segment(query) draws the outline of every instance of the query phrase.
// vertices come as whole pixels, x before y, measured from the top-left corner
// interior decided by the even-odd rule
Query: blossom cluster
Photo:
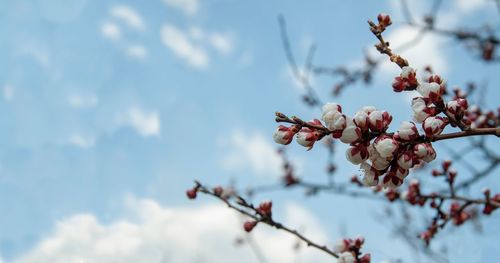
[[[436,153],[431,144],[422,139],[414,122],[403,122],[396,133],[385,133],[392,120],[392,115],[388,111],[378,110],[372,106],[364,107],[351,117],[343,113],[341,105],[334,103],[328,103],[323,106],[322,121],[316,119],[307,123],[309,127],[301,127],[301,125],[294,125],[290,127],[279,126],[272,137],[276,142],[282,144],[289,144],[294,136],[299,144],[309,149],[313,148],[314,143],[328,134],[333,138],[337,139],[349,146],[346,152],[346,158],[355,165],[359,165],[364,174],[363,183],[369,186],[381,185],[391,187],[396,187],[402,184],[403,180],[409,173],[409,169],[422,162],[429,162],[435,159]],[[439,118],[422,126],[425,133],[431,136],[440,132]]]
[[[361,256],[360,253],[361,248],[364,243],[364,237],[359,236],[354,239],[341,239],[336,242],[333,248],[333,251],[339,254],[338,261],[340,263],[371,263],[371,255],[367,253]]]

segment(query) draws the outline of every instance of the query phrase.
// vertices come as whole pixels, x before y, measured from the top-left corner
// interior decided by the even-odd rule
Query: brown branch
[[[426,141],[431,142],[459,138],[473,136],[489,135],[493,135],[500,138],[500,128],[475,128],[463,131],[444,134],[435,135],[431,138],[421,136],[418,141]],[[295,116],[291,117],[291,118],[280,112],[276,112],[276,122],[281,122],[293,124],[313,129],[320,131],[326,135],[333,133],[325,127],[311,124]],[[371,137],[374,138],[377,136],[382,135],[377,133],[371,133]],[[388,135],[393,135],[393,133],[384,133]]]
[[[232,203],[228,200],[216,194],[212,191],[198,182],[195,182],[199,193],[200,192],[216,198],[217,199],[223,202],[230,208],[246,216],[251,218],[257,222],[266,224],[277,229],[282,230],[290,234],[295,236],[307,244],[307,246],[310,246],[320,250],[333,257],[338,258],[338,254],[327,248],[327,246],[318,244],[297,231],[290,228],[286,226],[281,223],[275,221],[270,217],[266,217],[260,216],[256,209],[253,205],[246,202],[246,200],[239,196],[235,196],[236,200],[236,205]],[[241,206],[242,208],[235,206],[237,205]],[[249,212],[248,210],[252,211],[253,213]]]

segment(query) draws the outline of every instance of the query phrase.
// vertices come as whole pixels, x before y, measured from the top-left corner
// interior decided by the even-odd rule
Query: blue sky
[[[308,47],[313,42],[318,44],[316,64],[356,66],[375,41],[366,26],[366,20],[381,12],[394,13],[395,27],[388,34],[388,40],[397,43],[411,38],[412,29],[401,27],[398,1],[311,1],[161,0],[144,1],[36,0],[30,1],[1,1],[0,6],[0,86],[0,211],[0,258],[7,262],[113,262],[102,255],[122,256],[131,262],[198,262],[229,262],[243,255],[252,263],[252,252],[233,247],[232,241],[239,233],[239,218],[211,200],[187,201],[184,192],[196,178],[210,184],[226,184],[233,179],[239,187],[277,181],[279,163],[271,136],[275,126],[274,111],[301,116],[305,119],[319,117],[319,111],[302,105],[300,98],[303,91],[291,77],[281,44],[277,23],[278,13],[286,17],[293,49],[299,61],[303,61]],[[348,235],[365,234],[368,248],[377,262],[411,256],[404,246],[392,237],[385,226],[372,220],[373,214],[383,209],[380,203],[323,195],[310,199],[293,192],[267,194],[261,198],[274,198],[279,216],[327,242],[335,241],[344,227]],[[454,86],[470,81],[488,84],[486,107],[498,102],[499,93],[493,83],[499,65],[487,65],[464,52],[464,47],[449,39],[429,35],[415,48],[405,53],[418,68],[431,64]],[[395,124],[410,118],[409,95],[394,94],[388,84],[398,69],[384,63],[370,88],[360,85],[352,86],[336,100],[351,114],[365,104],[393,111]],[[451,256],[454,262],[480,262],[493,256],[489,249],[500,229],[492,223],[498,216],[484,220],[485,235],[480,237],[471,233],[471,226],[452,232],[441,243],[464,248],[465,253]],[[438,24],[453,27],[480,24],[486,21],[498,24],[500,18],[491,1],[462,1],[445,1]],[[295,144],[289,148],[289,156],[298,162],[300,174],[312,180],[323,180],[326,150],[319,147],[309,152]],[[288,252],[290,239],[265,229],[255,235],[261,238],[265,253],[277,262],[289,262],[288,253],[272,253],[272,248]],[[337,179],[346,180],[358,169],[345,161],[342,148],[335,158],[339,167]],[[331,79],[319,77],[312,81],[325,102],[330,99]],[[300,251],[299,260],[325,260],[315,251]],[[412,5],[412,10],[420,15],[429,6],[419,2]],[[174,230],[183,228],[185,243],[178,241]],[[200,247],[214,240],[221,241],[206,251]],[[498,179],[487,179],[483,185],[498,186]],[[160,230],[167,232],[154,237],[144,234]],[[161,244],[171,244],[173,251],[163,249]],[[129,246],[128,253],[119,249]]]

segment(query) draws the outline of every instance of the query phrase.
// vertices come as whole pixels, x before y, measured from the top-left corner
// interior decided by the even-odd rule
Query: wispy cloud
[[[164,25],[161,30],[160,36],[162,41],[164,45],[168,47],[175,55],[184,60],[190,65],[194,67],[199,69],[206,68],[209,64],[209,59],[208,55],[204,49],[190,40],[188,35],[183,31],[172,25]]]
[[[230,54],[233,49],[233,41],[232,37],[227,34],[217,33],[212,33],[210,36],[210,44],[218,51],[223,54]]]
[[[147,58],[148,56],[148,51],[144,46],[136,44],[132,44],[134,45],[129,45],[126,50],[127,55],[132,58],[138,59],[139,60],[143,60]]]
[[[122,5],[114,5],[110,10],[110,12],[111,16],[126,23],[129,27],[139,30],[143,30],[145,27],[145,25],[142,18],[135,9],[131,8],[130,6]]]
[[[170,7],[178,9],[182,11],[187,15],[195,15],[198,11],[199,7],[199,3],[198,0],[164,0],[165,3]]]
[[[68,142],[71,146],[72,145],[82,148],[89,148],[95,145],[95,138],[93,137],[87,137],[80,134],[74,134],[69,137]]]
[[[138,107],[131,107],[127,112],[122,121],[124,124],[134,128],[142,137],[159,136],[160,134],[160,123],[159,114],[156,112],[148,112]]]
[[[109,39],[112,40],[117,40],[121,38],[121,31],[118,25],[112,22],[106,22],[101,25],[101,32],[104,37]]]

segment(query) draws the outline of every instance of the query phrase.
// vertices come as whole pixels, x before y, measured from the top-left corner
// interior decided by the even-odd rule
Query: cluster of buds
[[[498,206],[495,206],[490,203],[493,202],[500,203],[500,194],[496,194],[492,197],[489,189],[485,189],[483,192],[485,196],[485,199],[487,202],[484,207],[482,212],[484,213],[482,214],[487,214],[487,215],[491,214],[494,210],[498,208]]]
[[[346,158],[355,165],[359,165],[364,174],[363,183],[368,186],[381,185],[394,188],[402,184],[410,169],[423,162],[429,162],[435,159],[436,153],[431,144],[422,139],[414,122],[405,121],[395,133],[385,133],[393,119],[388,111],[377,110],[374,106],[366,106],[361,109],[352,117],[348,116],[342,112],[342,107],[335,103],[328,103],[323,106],[322,117],[323,123],[318,119],[305,123],[295,118],[296,124],[290,127],[279,126],[273,136],[277,143],[286,144],[290,143],[289,137],[291,133],[296,134],[297,142],[310,150],[314,143],[329,134],[332,139],[337,139],[349,146],[346,152]],[[443,119],[439,117],[432,117],[423,125],[425,133],[430,135],[439,134],[445,126],[440,124]],[[278,118],[285,118],[284,114],[278,113]],[[282,139],[286,135],[286,140]],[[379,179],[383,176],[383,181]]]
[[[427,200],[427,198],[423,197],[421,194],[420,188],[420,184],[418,180],[412,180],[409,185],[407,191],[403,191],[401,194],[401,199],[406,200],[409,204],[414,205],[424,206]]]
[[[271,201],[261,202],[260,204],[255,210],[256,214],[261,218],[260,220],[271,220],[272,214],[272,203]],[[243,225],[243,229],[247,232],[251,232],[255,227],[258,224],[259,220],[249,220],[250,221],[246,221]]]
[[[453,224],[458,226],[459,225],[463,224],[466,220],[470,219],[472,216],[470,212],[465,210],[463,205],[462,205],[458,202],[453,202],[450,207],[449,214],[452,220]]]
[[[492,128],[500,126],[500,108],[498,108],[496,113],[490,110],[486,111],[482,110],[479,106],[475,105],[471,105],[465,113],[463,118],[466,123],[470,125],[471,128]]]
[[[419,236],[425,243],[428,246],[433,237],[435,236],[438,231],[438,226],[436,222],[434,220],[431,225],[428,227],[426,231],[422,232]]]
[[[341,239],[336,242],[333,248],[333,251],[339,254],[338,261],[340,263],[371,263],[371,258],[370,254],[361,255],[361,248],[364,243],[364,237],[359,236],[354,239]]]
[[[452,161],[451,160],[447,160],[442,162],[442,170],[434,169],[432,171],[432,176],[436,177],[439,176],[444,176],[446,177],[446,181],[448,182],[450,186],[452,186],[454,182],[457,175],[457,171],[455,169],[451,168]]]

